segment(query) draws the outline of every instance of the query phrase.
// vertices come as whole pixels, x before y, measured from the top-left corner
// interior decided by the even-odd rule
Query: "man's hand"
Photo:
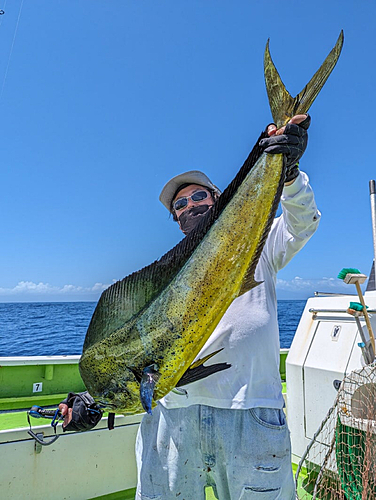
[[[69,423],[72,419],[72,408],[68,408],[67,404],[63,403],[60,403],[59,405],[59,409],[61,413],[64,417],[63,427],[65,428]]]
[[[102,412],[90,394],[86,391],[81,393],[69,393],[66,399],[59,404],[59,409],[64,417],[63,427],[63,431],[84,431],[92,429],[100,421],[102,416]]]
[[[299,125],[306,130],[308,129],[311,120],[309,115],[305,114],[301,115],[296,115],[287,123],[290,124],[295,124]],[[267,132],[269,136],[270,137],[274,135],[281,135],[285,132],[286,126],[281,127],[280,129],[277,129],[276,125],[273,123],[267,126]],[[303,122],[307,120],[308,124]]]
[[[278,129],[275,124],[268,125],[267,130],[269,138],[260,140],[260,144],[266,153],[273,154],[283,153],[285,157],[286,171],[286,178],[285,183],[290,184],[299,175],[298,163],[304,152],[307,146],[308,138],[307,130],[310,124],[311,119],[309,114],[303,115],[296,115],[289,121],[287,125]]]

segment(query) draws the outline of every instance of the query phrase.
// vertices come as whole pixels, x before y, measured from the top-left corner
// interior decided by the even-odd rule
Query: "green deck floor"
[[[27,413],[24,409],[23,411],[5,412],[0,412],[0,430],[7,430],[28,427],[27,417]],[[31,421],[32,427],[47,425],[45,424],[49,422],[45,419],[38,419],[32,418]]]
[[[89,500],[134,500],[135,496],[136,489],[132,489],[130,490],[124,491],[111,494],[103,496],[97,497]],[[217,500],[211,487],[206,487],[206,500]],[[298,490],[298,497],[301,498],[305,493],[304,500],[308,500],[312,498],[310,494],[309,496],[299,485]]]

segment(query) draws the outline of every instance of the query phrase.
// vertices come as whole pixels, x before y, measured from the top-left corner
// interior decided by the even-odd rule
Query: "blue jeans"
[[[187,408],[167,409],[159,404],[153,411],[153,416],[146,415],[140,426],[136,443],[136,454],[138,473],[137,500],[205,500],[205,486],[212,486],[216,495],[219,500],[245,500],[249,499],[268,500],[295,500],[295,491],[291,465],[291,451],[290,438],[283,410],[264,408],[254,408],[247,410],[222,409],[201,405],[194,405]]]

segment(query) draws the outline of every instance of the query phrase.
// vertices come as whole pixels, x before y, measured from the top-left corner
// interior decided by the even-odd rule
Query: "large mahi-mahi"
[[[177,386],[202,378],[230,366],[223,363],[204,366],[205,359],[192,365],[197,355],[234,299],[257,285],[254,279],[254,272],[277,209],[285,178],[285,169],[282,155],[263,155],[257,141],[256,145],[237,175],[198,227],[159,260],[109,287],[101,296],[89,326],[79,367],[81,375],[88,390],[103,407],[115,412],[129,414],[151,411],[152,397],[155,402]],[[306,113],[337,62],[343,43],[342,31],[336,44],[320,68],[303,90],[293,99],[286,90],[271,59],[268,44],[265,51],[264,66],[266,86],[273,118],[278,127],[285,125],[293,115]]]

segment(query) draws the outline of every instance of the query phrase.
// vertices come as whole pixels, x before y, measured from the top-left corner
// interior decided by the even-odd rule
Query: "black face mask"
[[[190,208],[183,212],[178,218],[182,232],[186,235],[192,231],[198,224],[202,220],[206,213],[210,210],[211,206],[207,205],[199,205]]]

